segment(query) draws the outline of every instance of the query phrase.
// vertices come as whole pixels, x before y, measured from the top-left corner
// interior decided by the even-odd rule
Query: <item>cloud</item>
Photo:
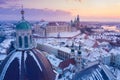
[[[57,10],[47,9],[48,8],[44,9],[29,9],[27,8],[23,10],[25,10],[25,19],[30,20],[41,20],[42,19],[50,21],[56,21],[54,20],[61,21],[67,21],[73,18],[71,18],[71,13],[66,11],[61,10]],[[21,18],[20,9],[8,8],[0,8],[0,19],[2,20],[6,19],[7,20],[20,20]]]
[[[70,0],[73,1],[79,1],[80,2],[84,0]]]
[[[16,2],[21,0],[0,0],[0,4],[6,4],[10,2]]]
[[[81,0],[74,0],[77,1],[83,1]]]
[[[0,4],[6,4],[6,1],[4,0],[0,0]]]
[[[13,8],[18,8],[19,5],[20,7],[20,0],[0,0],[0,7],[6,8],[15,7]]]

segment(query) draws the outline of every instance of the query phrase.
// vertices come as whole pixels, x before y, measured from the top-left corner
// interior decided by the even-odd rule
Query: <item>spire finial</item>
[[[23,4],[22,7],[21,14],[22,16],[22,20],[24,20],[24,15]]]

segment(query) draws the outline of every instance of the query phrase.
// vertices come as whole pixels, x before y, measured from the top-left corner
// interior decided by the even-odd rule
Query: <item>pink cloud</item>
[[[25,11],[25,19],[30,20],[39,20],[43,19],[47,20],[51,21],[49,20],[53,21],[57,20],[58,21],[62,21],[60,20],[65,21],[67,21],[73,18],[71,18],[71,13],[66,11],[60,10],[45,9],[30,9],[26,8],[24,9]],[[13,20],[11,19],[16,20],[20,20],[21,18],[20,9],[8,8],[0,8],[0,16],[1,14],[0,18],[1,20],[4,19],[8,19],[11,20],[9,19]]]

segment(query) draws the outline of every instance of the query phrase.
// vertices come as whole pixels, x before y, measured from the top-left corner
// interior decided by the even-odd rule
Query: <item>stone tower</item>
[[[77,71],[80,71],[82,68],[82,57],[81,53],[82,55],[80,48],[81,50],[81,46],[79,44],[79,50],[78,50],[76,55],[75,58],[76,63]]]

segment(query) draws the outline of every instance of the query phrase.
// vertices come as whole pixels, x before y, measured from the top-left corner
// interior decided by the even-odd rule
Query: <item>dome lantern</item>
[[[16,26],[16,42],[15,47],[17,50],[21,50],[32,49],[34,47],[35,47],[34,41],[32,37],[32,29],[30,23],[24,19],[24,13],[23,6],[21,11],[22,19],[22,20],[18,22],[18,24]]]

